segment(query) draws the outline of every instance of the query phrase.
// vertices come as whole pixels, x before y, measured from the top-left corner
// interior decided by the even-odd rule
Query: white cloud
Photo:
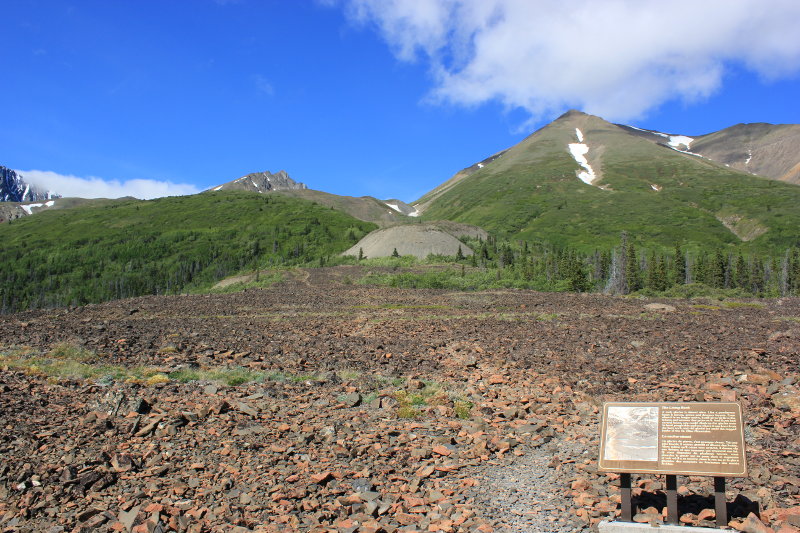
[[[51,171],[30,170],[26,171],[17,171],[26,182],[57,193],[65,197],[98,198],[118,198],[128,196],[144,199],[192,194],[200,192],[193,184],[178,184],[170,182],[147,179],[133,179],[122,182],[118,180],[109,180],[93,176],[85,177],[59,174]]]
[[[800,3],[796,0],[705,0],[701,1],[609,0],[342,0],[351,20],[374,27],[402,61],[428,61],[435,85],[429,96],[436,101],[472,106],[495,100],[510,108],[523,108],[535,119],[573,106],[612,120],[632,119],[665,102],[676,98],[691,101],[706,98],[720,88],[728,66],[736,63],[770,80],[797,73],[800,68],[800,31],[796,30],[800,14]]]

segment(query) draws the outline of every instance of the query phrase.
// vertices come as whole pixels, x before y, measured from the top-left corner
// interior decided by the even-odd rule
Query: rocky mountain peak
[[[15,171],[4,166],[0,166],[0,202],[36,202],[49,200],[55,198],[60,198],[60,195],[37,186],[28,184],[24,181],[23,176]]]
[[[303,190],[309,188],[303,183],[297,182],[290,177],[286,171],[281,170],[274,174],[268,171],[252,173],[232,181],[211,189],[212,191],[227,190],[242,190],[261,193],[285,190]]]

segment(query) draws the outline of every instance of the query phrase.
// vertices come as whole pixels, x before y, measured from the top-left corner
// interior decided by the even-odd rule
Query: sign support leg
[[[667,520],[669,524],[679,524],[677,497],[677,475],[666,475],[666,481],[667,509],[668,513]]]
[[[632,522],[632,511],[631,488],[631,473],[621,473],[620,476],[621,498],[621,520],[627,522]]]
[[[727,508],[725,488],[725,477],[714,477],[715,506],[716,518],[716,525],[719,527],[725,527],[728,523]]]

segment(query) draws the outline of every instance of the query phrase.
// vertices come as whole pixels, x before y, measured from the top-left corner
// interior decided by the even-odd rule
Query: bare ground
[[[619,497],[614,476],[596,473],[599,409],[604,401],[734,400],[743,404],[747,428],[750,477],[729,482],[729,500],[736,525],[758,504],[764,524],[791,529],[800,511],[800,410],[798,387],[800,300],[792,299],[727,302],[667,301],[675,310],[649,310],[650,301],[586,295],[506,291],[467,293],[376,288],[347,284],[362,273],[357,266],[301,271],[270,289],[211,296],[145,297],[77,308],[29,312],[0,317],[0,391],[0,531],[274,531],[582,531],[617,512]],[[212,371],[234,367],[263,373],[261,381],[234,386],[209,382],[167,383],[44,376],[7,358],[24,346],[42,355],[61,343],[84,347],[93,355],[85,364],[154,368],[165,374],[183,370]],[[697,523],[710,489],[708,478],[682,478],[682,511],[687,522]],[[661,513],[661,479],[642,475],[635,491],[642,507]]]

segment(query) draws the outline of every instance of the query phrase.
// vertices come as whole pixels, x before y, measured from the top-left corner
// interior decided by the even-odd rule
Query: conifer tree
[[[709,284],[708,267],[708,261],[706,252],[702,251],[698,256],[694,264],[694,270],[693,275],[694,281],[700,283]]]
[[[717,250],[713,257],[708,258],[705,264],[706,272],[704,282],[708,285],[715,288],[721,288],[724,286],[725,270],[725,262],[721,252]]]

